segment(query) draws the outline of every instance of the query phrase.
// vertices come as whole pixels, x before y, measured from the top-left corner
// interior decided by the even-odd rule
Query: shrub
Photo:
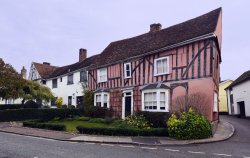
[[[93,107],[90,107],[84,110],[84,115],[89,117],[102,118],[108,118],[112,117],[112,110],[111,110],[107,108],[99,107],[95,106],[91,106]]]
[[[36,104],[8,104],[0,105],[0,110],[16,109],[24,109],[25,107],[25,109],[29,108],[34,109],[35,107],[35,109],[39,108],[39,105],[35,103]]]
[[[110,124],[114,121],[113,120],[112,118],[104,118],[106,119],[102,118],[91,118],[89,121],[89,122],[94,123],[99,123]]]
[[[165,128],[167,127],[166,123],[171,115],[169,114],[171,113],[165,112],[155,112],[141,111],[137,111],[135,114],[135,115],[140,116],[144,116],[146,120],[147,121],[148,121],[151,127],[156,128]]]
[[[86,117],[82,116],[83,117],[75,117],[76,120],[81,121],[89,121],[90,119],[90,117]]]
[[[125,118],[125,122],[130,126],[134,127],[135,128],[146,129],[150,128],[150,124],[149,124],[147,120],[146,122],[145,116],[144,118],[141,114],[140,116],[134,115],[130,115]]]
[[[77,108],[73,105],[69,105],[68,108],[73,109]]]
[[[32,100],[28,100],[23,106],[23,108],[38,108],[41,106]]]
[[[63,104],[61,108],[65,109],[69,107],[65,104]]]
[[[46,105],[44,106],[42,106],[42,108],[47,109],[51,108],[50,107]]]
[[[94,92],[88,89],[87,88],[84,92],[84,94],[83,99],[84,97],[83,102],[84,107],[82,107],[86,110],[90,108],[94,105]]]
[[[66,130],[66,126],[61,124],[57,124],[45,123],[37,122],[29,121],[25,121],[24,123],[23,121],[23,126],[26,127],[36,128],[47,129],[51,130],[64,131]]]
[[[58,108],[62,108],[63,100],[63,99],[64,98],[60,97],[56,99],[55,104],[56,104]]]
[[[8,110],[0,111],[0,121],[18,121],[34,119],[50,120],[54,118],[58,117],[62,119],[71,117],[72,116],[80,116],[83,114],[82,110],[78,109],[17,109],[13,110]]]
[[[167,122],[168,126],[169,135],[178,139],[185,139],[183,140],[192,139],[201,139],[210,137],[212,133],[212,129],[211,125],[209,121],[206,117],[199,114],[197,114],[191,109],[187,112],[183,112],[181,115],[179,119],[178,119],[176,115],[172,115]]]
[[[168,132],[166,128],[162,128],[146,129],[127,128],[117,128],[99,127],[90,127],[78,126],[76,127],[79,132],[79,133],[84,134],[93,134],[102,135],[119,136],[168,136]]]

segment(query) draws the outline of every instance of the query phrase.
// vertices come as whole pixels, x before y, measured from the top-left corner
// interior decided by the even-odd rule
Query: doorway
[[[125,91],[123,92],[123,96],[122,111],[122,116],[123,120],[126,116],[133,114],[133,92],[132,90],[130,91]]]
[[[241,114],[239,114],[241,118],[245,118],[246,117],[245,110],[245,105],[244,101],[240,101],[242,102],[238,102],[239,110],[240,110],[239,113]]]

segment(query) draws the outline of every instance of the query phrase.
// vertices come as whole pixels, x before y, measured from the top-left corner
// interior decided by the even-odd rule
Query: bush
[[[32,100],[28,100],[23,106],[23,108],[38,108],[41,106]]]
[[[51,130],[64,131],[66,130],[66,126],[61,124],[55,124],[47,123],[35,122],[29,121],[25,121],[24,123],[23,121],[23,126],[26,127],[36,128],[47,129]]]
[[[176,115],[172,115],[169,119],[167,123],[168,125],[168,131],[170,136],[179,139],[185,139],[183,140],[192,139],[201,139],[210,137],[212,134],[212,129],[211,125],[209,121],[206,117],[199,114],[197,114],[190,109],[188,112],[183,112],[181,115],[179,119],[178,119]]]
[[[94,123],[99,123],[110,124],[114,121],[113,120],[112,118],[104,118],[106,119],[102,118],[91,118],[89,121],[89,122]]]
[[[110,109],[101,107],[93,106],[91,107],[90,107],[84,110],[84,115],[89,117],[102,118],[111,118],[112,116],[112,111]]]
[[[94,92],[88,89],[87,88],[84,92],[83,100],[83,104],[84,106],[82,107],[86,110],[87,110],[93,106],[94,104]]]
[[[137,111],[135,114],[135,115],[140,116],[144,116],[146,120],[147,121],[148,121],[151,127],[156,128],[165,128],[167,127],[166,123],[171,115],[169,114],[171,113],[165,112],[155,112],[141,111]]]
[[[61,119],[68,118],[74,116],[81,116],[83,113],[83,111],[79,109],[16,109],[14,110],[8,110],[0,111],[0,122],[7,121],[18,121],[35,119],[50,120],[54,118],[58,117]]]
[[[90,127],[78,126],[76,127],[79,132],[79,133],[84,134],[91,134],[102,135],[119,136],[168,136],[168,132],[167,129],[163,128],[145,129],[127,128],[117,128],[99,127]]]
[[[88,117],[85,117],[84,116],[80,117],[75,117],[75,120],[82,121],[88,121],[92,118]]]
[[[60,97],[56,99],[55,104],[56,104],[58,108],[62,108],[63,100],[63,99],[64,98]]]
[[[145,116],[144,118],[141,114],[141,116],[134,115],[130,115],[125,118],[125,122],[130,126],[135,127],[133,128],[148,129],[150,128],[150,124],[149,124],[147,120],[146,122]]]
[[[6,104],[0,105],[0,110],[16,109],[28,109],[29,108],[34,109],[35,107],[35,109],[39,108],[39,105],[35,103],[36,104],[32,104],[28,103],[29,104]]]
[[[70,109],[74,109],[77,108],[73,105],[69,105],[68,108]]]

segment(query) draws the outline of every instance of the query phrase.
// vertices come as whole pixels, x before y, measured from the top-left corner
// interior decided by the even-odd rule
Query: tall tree
[[[25,81],[20,74],[18,74],[14,68],[9,64],[6,64],[0,57],[0,98],[5,99],[15,99],[19,97],[20,97],[20,91],[22,91],[22,88],[23,84]]]

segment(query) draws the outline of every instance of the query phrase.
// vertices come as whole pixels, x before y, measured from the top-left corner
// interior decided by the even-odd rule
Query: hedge
[[[156,128],[166,128],[167,126],[167,124],[166,123],[171,116],[171,114],[167,112],[154,112],[142,111],[138,111],[137,110],[136,115],[139,116],[141,115],[145,117],[146,121],[148,121],[151,125],[151,127]]]
[[[29,104],[6,104],[0,105],[0,110],[4,110],[15,109],[27,109],[29,108],[34,109],[32,108],[36,109],[40,107],[39,106],[38,104],[31,104],[27,103]]]
[[[117,128],[99,127],[90,127],[78,126],[76,127],[79,132],[79,133],[84,134],[91,134],[102,135],[119,136],[168,136],[168,132],[166,128],[160,128],[144,129],[126,128]]]
[[[55,124],[47,123],[33,122],[29,121],[25,121],[24,123],[23,121],[23,126],[25,127],[38,128],[51,130],[64,131],[66,130],[66,126],[61,124]]]
[[[16,109],[14,110],[6,110],[0,111],[0,122],[9,121],[19,121],[37,119],[46,120],[50,120],[56,117],[58,117],[62,119],[77,116],[81,116],[83,113],[83,111],[79,109]]]
[[[101,107],[95,106],[90,106],[92,107],[85,108],[84,111],[84,115],[88,117],[99,118],[108,118],[112,117],[113,112],[112,111],[111,109]]]

